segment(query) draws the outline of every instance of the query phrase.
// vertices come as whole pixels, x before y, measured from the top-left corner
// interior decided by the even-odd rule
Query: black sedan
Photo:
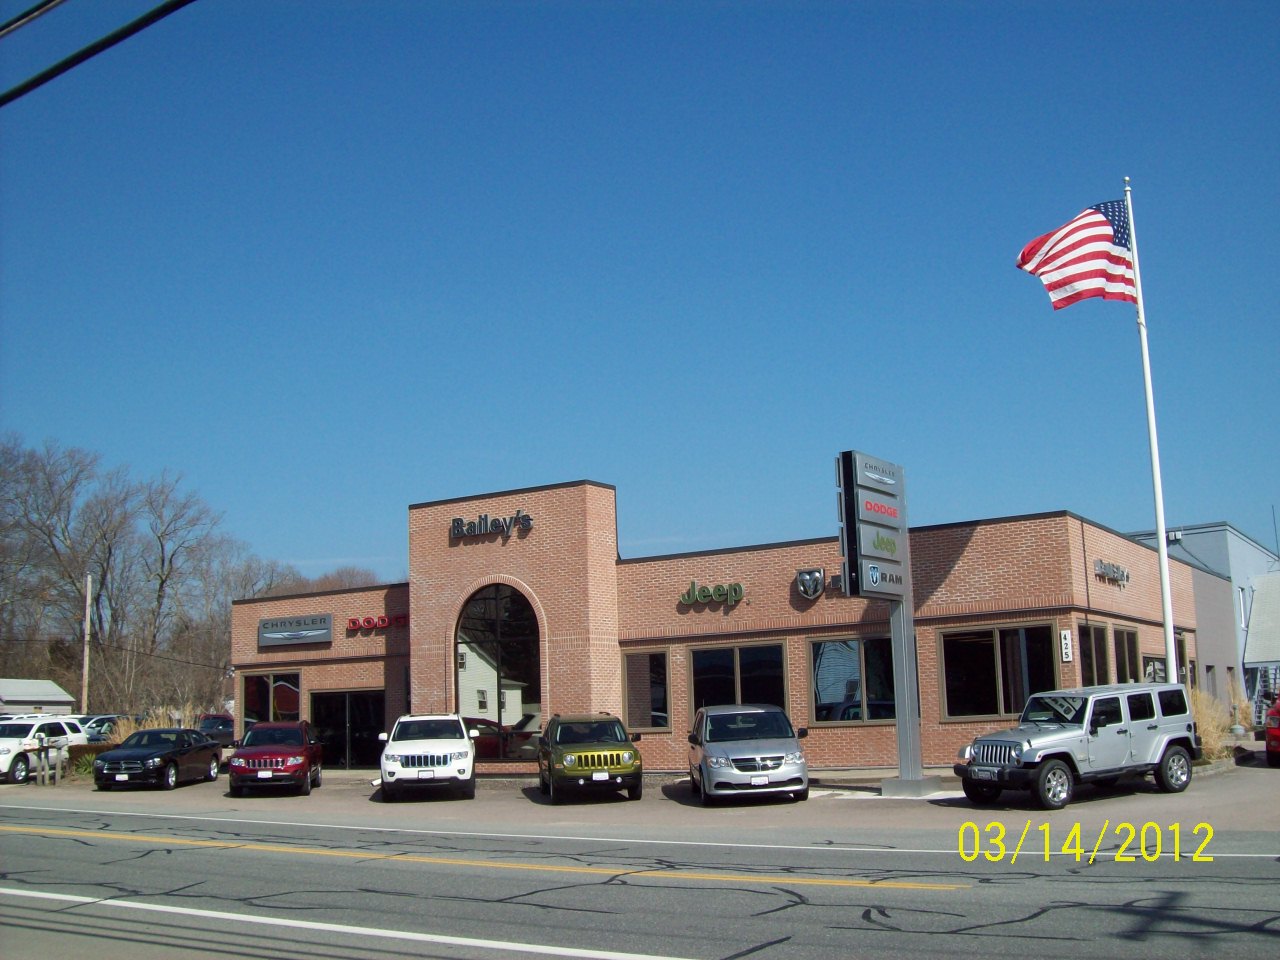
[[[182,780],[217,780],[221,755],[220,745],[199,731],[185,728],[142,729],[130,735],[118,746],[99,755],[94,762],[94,779],[98,790],[108,790],[115,786],[141,783],[171,790]]]

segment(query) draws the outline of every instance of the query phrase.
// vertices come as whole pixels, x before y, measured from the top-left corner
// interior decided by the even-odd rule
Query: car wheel
[[[689,782],[690,792],[695,796],[699,796],[699,784],[697,778],[695,777],[693,768],[690,768],[689,773]]]
[[[323,776],[322,766],[318,765],[314,769],[314,787],[319,789],[322,785],[322,774]]]
[[[975,805],[985,805],[995,802],[1002,792],[1002,788],[990,784],[980,783],[966,779],[962,783],[962,788],[966,797]]]
[[[459,791],[460,796],[465,799],[474,799],[476,790],[476,782],[474,772],[469,779],[461,783]]]
[[[807,800],[809,796],[809,789],[807,786],[791,794],[793,799],[798,802],[802,802]]]
[[[559,804],[563,799],[563,788],[557,788],[555,778],[548,772],[548,796],[552,804]]]
[[[178,785],[178,769],[177,765],[173,763],[169,763],[165,768],[163,773],[161,785],[164,790],[172,790]]]
[[[27,757],[21,754],[12,761],[9,772],[9,778],[10,782],[15,784],[24,782],[28,779],[29,773],[29,765]]]
[[[1177,745],[1167,748],[1159,763],[1155,772],[1156,783],[1161,791],[1173,793],[1180,792],[1186,789],[1192,777],[1191,759],[1185,749]]]
[[[393,803],[399,798],[399,793],[384,781],[381,788],[383,801],[387,803]]]
[[[1043,808],[1051,810],[1063,809],[1070,802],[1073,792],[1073,778],[1071,770],[1062,760],[1049,760],[1039,768],[1034,784],[1033,790],[1039,803]]]
[[[305,796],[310,795],[312,788],[312,772],[309,768],[304,777],[299,784],[298,791],[300,795]]]
[[[539,771],[539,780],[538,784],[540,793],[544,796],[550,795],[549,777],[544,778],[541,768]]]
[[[219,771],[219,761],[216,756],[211,758],[205,779],[210,782],[216,781]]]
[[[104,782],[96,783],[96,789],[103,792],[110,791],[112,785],[108,783]]]
[[[627,788],[627,796],[630,801],[638,801],[642,799],[643,793],[643,782],[641,779],[636,786]]]
[[[239,798],[245,796],[245,790],[242,786],[232,785],[229,789],[230,795],[234,798]]]
[[[705,784],[705,777],[699,775],[698,780],[698,794],[701,805],[705,807],[713,805],[715,798],[707,792]]]
[[[1266,754],[1267,762],[1270,767],[1280,767],[1280,751],[1267,751]]]

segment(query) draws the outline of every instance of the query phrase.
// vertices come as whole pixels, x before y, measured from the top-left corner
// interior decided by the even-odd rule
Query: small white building
[[[75,702],[74,698],[54,682],[46,680],[0,678],[0,713],[9,714],[41,713],[55,715],[64,715],[73,713]]]

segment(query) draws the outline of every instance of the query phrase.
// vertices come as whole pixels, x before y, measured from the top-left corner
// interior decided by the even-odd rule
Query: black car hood
[[[163,747],[141,746],[139,747],[118,747],[98,755],[97,759],[104,761],[116,761],[143,760],[170,752],[174,747]]]

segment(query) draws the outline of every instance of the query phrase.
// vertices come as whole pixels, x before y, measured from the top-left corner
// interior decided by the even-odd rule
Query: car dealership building
[[[895,699],[888,602],[847,596],[840,587],[841,543],[834,537],[631,559],[619,556],[614,486],[580,481],[410,505],[408,583],[238,601],[233,606],[232,656],[237,678],[237,724],[264,719],[309,719],[322,734],[327,766],[376,767],[380,734],[402,713],[460,712],[482,733],[480,773],[531,769],[532,738],[552,713],[611,711],[643,735],[640,748],[649,771],[685,771],[689,722],[700,705],[735,702],[780,704],[796,725],[810,728],[805,753],[814,769],[896,765]],[[926,766],[949,766],[958,748],[978,733],[1008,725],[1031,691],[1165,676],[1158,553],[1152,548],[1067,511],[909,528],[923,761]],[[1169,562],[1175,634],[1184,681],[1195,683],[1197,589],[1230,588],[1192,575],[1191,566]]]

